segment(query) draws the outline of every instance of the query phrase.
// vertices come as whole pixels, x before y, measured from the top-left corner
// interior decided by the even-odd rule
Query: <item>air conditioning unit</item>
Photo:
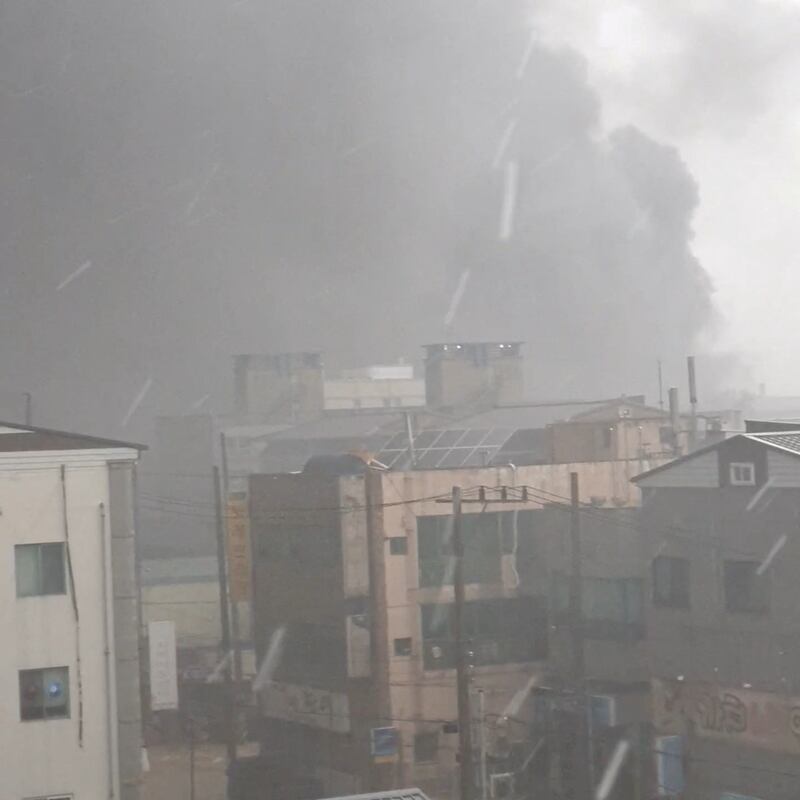
[[[511,800],[514,796],[514,773],[495,773],[490,776],[490,793],[492,800]]]

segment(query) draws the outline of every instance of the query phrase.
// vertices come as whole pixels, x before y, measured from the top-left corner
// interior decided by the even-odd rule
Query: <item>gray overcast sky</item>
[[[605,127],[631,122],[660,140],[676,144],[700,188],[700,205],[695,218],[695,253],[712,278],[720,321],[707,337],[709,347],[741,351],[771,393],[800,393],[800,382],[786,365],[800,346],[800,332],[793,312],[782,301],[800,291],[798,210],[800,206],[800,47],[800,4],[794,0],[595,0],[557,0],[533,3],[532,19],[539,36],[550,44],[570,44],[587,59],[590,83],[603,100],[602,116]]]

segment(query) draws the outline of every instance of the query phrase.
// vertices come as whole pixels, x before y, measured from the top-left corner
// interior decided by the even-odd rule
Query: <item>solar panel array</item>
[[[490,465],[500,450],[514,432],[513,429],[491,428],[493,429],[461,429],[427,430],[421,431],[414,439],[415,469],[438,469],[466,467],[477,467]],[[385,444],[376,457],[379,462],[390,468],[403,468],[404,462],[410,467],[410,455],[407,434],[403,432],[395,435]]]

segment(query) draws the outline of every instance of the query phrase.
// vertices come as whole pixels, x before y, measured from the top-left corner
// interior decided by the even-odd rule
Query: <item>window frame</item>
[[[769,572],[758,574],[760,562],[752,559],[724,559],[723,564],[723,600],[726,613],[761,616],[768,615],[771,610],[771,588],[769,578]],[[751,569],[749,581],[749,588],[750,602],[744,604],[740,600],[733,602],[734,597],[741,598],[741,593],[734,594],[730,593],[732,577],[729,572],[729,568],[739,567],[743,565],[749,565]]]
[[[668,608],[680,610],[687,610],[691,608],[691,563],[689,559],[683,557],[659,555],[652,562],[651,574],[652,590],[651,597],[653,605],[659,608]],[[658,576],[658,569],[660,564],[671,564],[667,577],[668,588],[668,595],[664,595],[659,591],[660,583]],[[673,567],[679,563],[685,571],[685,593],[676,592],[676,573]]]
[[[756,486],[755,462],[730,462],[728,466],[729,468],[728,479],[731,486]],[[737,476],[736,473],[741,470],[745,470],[749,471],[749,478],[745,479]]]
[[[413,652],[413,639],[410,637],[397,637],[393,639],[393,648],[394,656],[400,658],[408,658],[412,656]]]
[[[64,665],[59,666],[32,668],[18,670],[18,688],[19,718],[20,722],[43,722],[57,720],[71,719],[71,710],[70,672],[68,666]],[[64,691],[63,713],[53,714],[48,714],[48,706],[46,702],[45,681],[45,675],[49,672],[59,672]],[[40,716],[26,716],[24,711],[23,692],[24,682],[28,677],[34,675],[38,676],[41,696],[39,700]]]
[[[67,594],[67,574],[66,543],[62,541],[21,543],[14,545],[14,574],[16,599],[22,599],[37,597],[63,596]],[[35,549],[36,555],[36,590],[31,592],[21,592],[20,582],[19,557],[23,551],[29,552]],[[60,554],[60,564],[61,568],[59,589],[55,591],[47,591],[45,585],[47,579],[44,564],[43,551],[46,548],[55,550],[57,548]]]

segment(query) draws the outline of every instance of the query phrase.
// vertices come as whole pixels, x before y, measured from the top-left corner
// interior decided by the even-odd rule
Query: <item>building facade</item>
[[[444,796],[457,788],[457,717],[453,628],[452,486],[460,486],[469,500],[479,499],[482,486],[486,502],[469,502],[463,507],[465,617],[475,709],[482,692],[485,716],[473,715],[485,738],[489,773],[500,776],[519,771],[521,784],[549,786],[550,761],[534,754],[542,733],[532,729],[538,686],[552,686],[572,657],[563,615],[570,559],[563,542],[572,471],[578,474],[582,504],[606,500],[596,511],[607,516],[586,531],[615,541],[620,560],[611,567],[595,549],[586,548],[586,592],[600,635],[586,644],[587,662],[599,693],[637,694],[635,701],[619,701],[619,725],[640,724],[646,675],[641,647],[644,630],[641,567],[629,528],[613,517],[638,506],[638,491],[629,481],[624,462],[395,471],[369,469],[357,457],[311,461],[302,474],[250,476],[250,508],[254,566],[254,625],[257,655],[265,681],[255,680],[262,719],[262,753],[293,761],[297,770],[320,778],[329,794],[412,783]],[[625,599],[621,607],[598,602],[619,591]]]
[[[0,608],[0,795],[6,799],[65,797],[78,800],[112,797],[131,800],[141,797],[141,716],[134,527],[134,466],[140,453],[135,445],[5,424],[0,427],[0,565],[4,576]]]
[[[636,478],[643,495],[642,529],[645,533],[651,567],[648,596],[648,634],[653,686],[654,788],[665,781],[686,800],[726,800],[731,797],[784,800],[798,796],[800,752],[800,627],[797,620],[798,588],[796,576],[799,552],[797,523],[800,506],[800,433],[787,432],[738,435]]]

